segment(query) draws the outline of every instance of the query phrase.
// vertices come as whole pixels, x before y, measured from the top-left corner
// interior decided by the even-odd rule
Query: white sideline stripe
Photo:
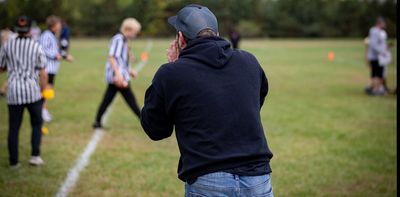
[[[67,175],[67,177],[55,196],[58,197],[67,197],[70,191],[75,185],[79,178],[80,173],[89,163],[89,161],[90,157],[95,150],[99,141],[101,140],[105,132],[101,129],[95,129],[95,131],[91,139],[75,164],[73,168],[70,169]],[[112,103],[109,108],[106,112],[103,118],[105,123],[108,119],[108,116],[112,109]]]
[[[73,167],[69,171],[65,180],[55,196],[58,197],[67,197],[72,188],[74,187],[79,178],[80,173],[89,163],[90,156],[92,155],[96,148],[98,143],[102,138],[105,132],[101,129],[95,129],[95,131],[85,149],[78,159]],[[146,45],[145,52],[150,52],[152,48],[153,44],[151,40],[148,40]],[[104,122],[108,121],[108,116],[112,109],[112,103],[109,108],[106,112],[103,117]],[[145,62],[141,61],[135,68],[138,73],[144,66],[147,62],[148,61]]]

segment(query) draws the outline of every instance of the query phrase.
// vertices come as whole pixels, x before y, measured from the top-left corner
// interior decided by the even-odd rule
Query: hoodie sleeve
[[[269,87],[268,80],[263,69],[255,56],[249,53],[247,53],[249,58],[249,62],[252,62],[258,68],[260,75],[260,110],[262,106],[263,106],[264,102],[269,90]]]
[[[155,87],[155,84],[152,84],[147,90],[145,96],[145,101],[144,106],[141,112],[141,124],[143,128],[146,133],[152,140],[156,141],[161,140],[168,137],[172,135],[173,129],[173,123],[169,118],[167,114],[166,109],[165,99],[163,99],[163,96],[158,93]]]
[[[265,100],[266,95],[267,96],[269,88],[268,80],[262,68],[260,66],[261,74],[261,80],[260,97],[260,109],[263,105]]]

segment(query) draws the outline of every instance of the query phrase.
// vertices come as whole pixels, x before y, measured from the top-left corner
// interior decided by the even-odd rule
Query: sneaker
[[[29,159],[29,164],[33,165],[34,166],[39,166],[44,164],[44,162],[41,158],[40,156],[32,156],[30,160]]]
[[[20,163],[16,163],[18,164],[10,165],[10,169],[15,170],[21,167]]]
[[[365,87],[364,91],[366,92],[364,93],[371,95],[373,91],[373,88],[371,86],[367,86],[368,87]]]
[[[47,109],[43,108],[42,111],[42,115],[43,121],[48,122],[50,122],[52,120],[52,116],[51,115]]]
[[[95,122],[95,124],[94,122],[92,126],[93,128],[94,129],[102,129],[103,127],[101,123],[99,122]]]

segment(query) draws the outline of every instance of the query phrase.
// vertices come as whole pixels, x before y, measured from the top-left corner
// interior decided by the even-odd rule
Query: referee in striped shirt
[[[110,43],[109,56],[108,60],[106,64],[106,71],[105,76],[108,86],[98,110],[93,128],[101,128],[102,126],[101,121],[102,117],[105,112],[107,108],[111,103],[115,96],[117,92],[121,93],[126,102],[134,113],[140,118],[140,110],[136,102],[136,100],[132,91],[129,84],[130,76],[136,77],[138,73],[130,68],[130,59],[134,57],[129,51],[128,43],[128,39],[133,39],[140,32],[141,26],[137,20],[133,18],[128,18],[123,21],[120,30],[120,32],[113,36]]]
[[[9,114],[8,148],[9,152],[9,160],[11,168],[15,168],[19,167],[18,156],[18,141],[19,131],[23,118],[23,114],[25,107],[29,111],[32,129],[31,142],[32,149],[31,156],[29,163],[33,165],[42,165],[43,161],[40,156],[40,151],[42,120],[41,114],[42,110],[42,97],[41,92],[47,85],[47,74],[44,68],[46,60],[42,47],[35,41],[29,37],[29,31],[31,26],[31,22],[29,18],[25,16],[21,16],[18,20],[15,28],[18,33],[18,37],[5,44],[0,50],[0,71],[8,71],[8,91],[7,95]]]

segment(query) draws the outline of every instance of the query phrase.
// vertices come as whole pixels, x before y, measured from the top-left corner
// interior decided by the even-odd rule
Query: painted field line
[[[105,132],[101,129],[95,129],[91,139],[82,153],[76,161],[75,164],[69,171],[66,178],[55,196],[58,197],[66,197],[75,185],[79,178],[80,173],[89,163],[90,156],[92,155],[96,148],[98,143],[102,138]],[[108,116],[112,109],[112,103],[109,108],[104,115],[103,119],[105,123],[108,119]]]

